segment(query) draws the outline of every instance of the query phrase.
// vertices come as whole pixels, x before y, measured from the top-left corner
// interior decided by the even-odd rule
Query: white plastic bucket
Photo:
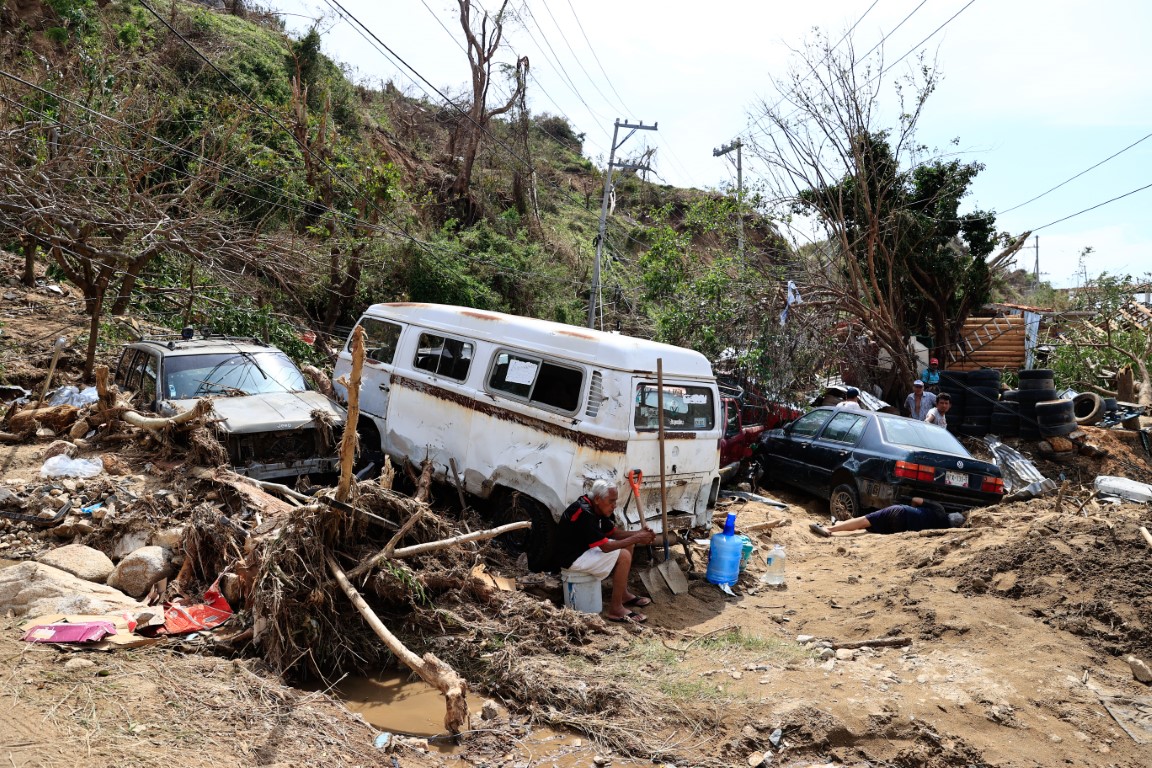
[[[565,569],[561,571],[561,578],[565,607],[584,613],[594,614],[602,612],[603,607],[602,598],[601,579],[587,574],[571,572]]]

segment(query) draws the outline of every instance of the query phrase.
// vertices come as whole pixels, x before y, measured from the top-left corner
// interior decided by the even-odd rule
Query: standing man
[[[612,575],[612,592],[605,619],[616,622],[643,622],[648,617],[630,609],[648,605],[652,600],[628,592],[627,582],[635,546],[652,544],[656,534],[646,526],[636,531],[620,530],[612,520],[618,497],[617,488],[603,479],[594,482],[589,492],[572,503],[561,516],[557,532],[557,558],[562,568],[602,579]]]
[[[927,368],[923,370],[920,378],[925,383],[927,391],[934,393],[939,393],[940,372],[938,359],[934,357],[929,359],[929,364]]]
[[[918,379],[913,382],[914,391],[907,396],[904,405],[905,415],[919,421],[924,421],[928,413],[936,404],[936,396],[930,392],[925,392],[925,383]]]
[[[924,421],[931,424],[935,424],[943,428],[947,429],[947,420],[946,415],[950,409],[951,397],[949,393],[945,392],[936,397],[936,404],[934,408],[930,409]]]

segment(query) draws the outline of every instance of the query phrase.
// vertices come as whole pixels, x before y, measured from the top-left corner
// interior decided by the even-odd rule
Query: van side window
[[[392,323],[366,317],[360,322],[365,334],[365,353],[368,360],[372,362],[387,364],[392,364],[402,326]]]
[[[500,352],[497,356],[488,382],[491,389],[552,409],[572,413],[578,409],[583,381],[583,372],[578,369],[569,368],[525,355]]]
[[[473,344],[459,340],[427,333],[421,333],[417,351],[413,364],[414,368],[448,378],[463,381],[467,376],[473,353]]]

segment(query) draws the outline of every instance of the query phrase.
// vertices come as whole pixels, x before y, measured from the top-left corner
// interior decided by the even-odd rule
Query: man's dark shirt
[[[591,501],[588,496],[582,496],[564,511],[559,522],[557,536],[557,559],[560,567],[567,568],[582,554],[589,549],[607,543],[609,534],[616,528],[611,517],[602,517],[593,511]]]
[[[947,514],[942,507],[933,502],[926,502],[921,507],[897,504],[866,514],[871,526],[867,530],[875,533],[888,534],[909,531],[918,531],[951,527]]]

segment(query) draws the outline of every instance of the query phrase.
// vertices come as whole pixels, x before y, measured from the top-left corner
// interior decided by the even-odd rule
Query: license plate
[[[945,480],[946,484],[954,486],[968,486],[969,482],[969,477],[967,473],[948,471],[946,473]]]

